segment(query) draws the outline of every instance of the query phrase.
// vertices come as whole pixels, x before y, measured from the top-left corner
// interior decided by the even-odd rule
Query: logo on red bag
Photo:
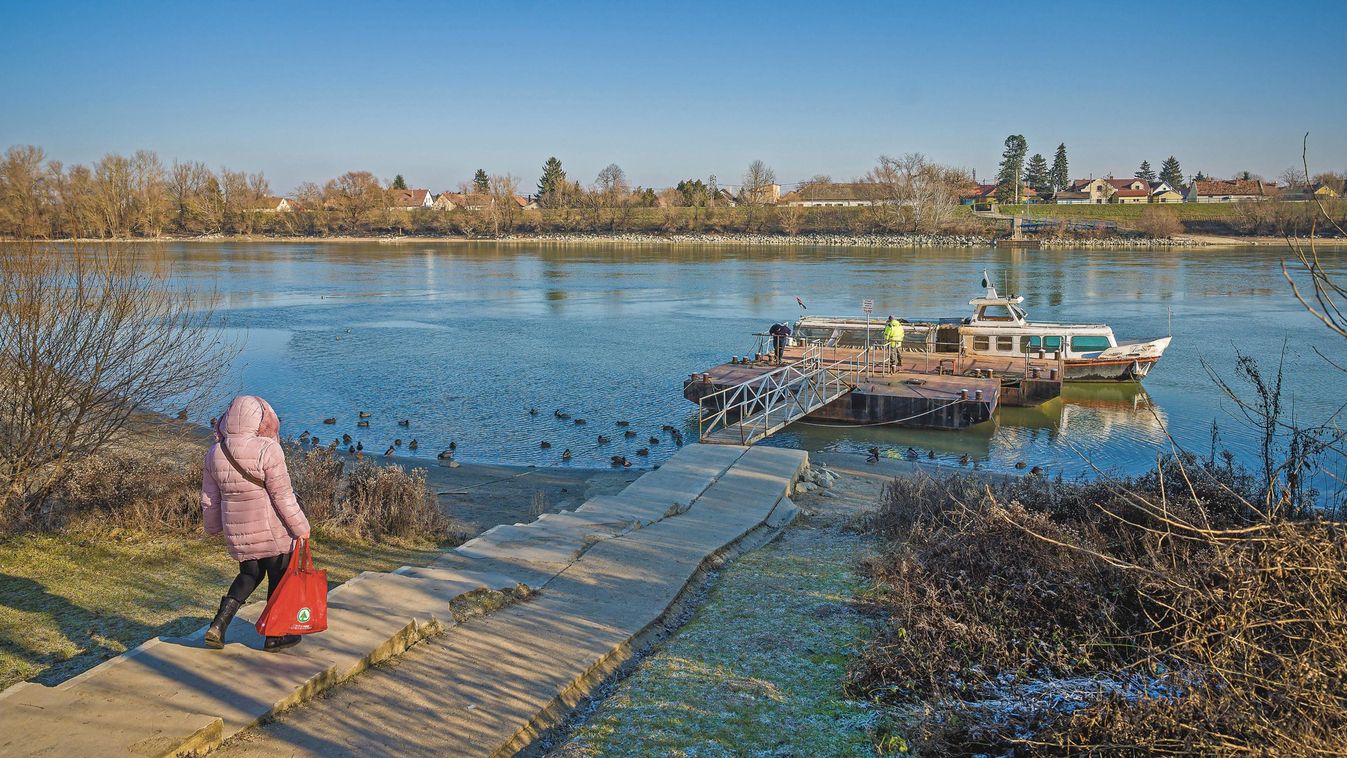
[[[298,623],[308,623],[311,617],[311,611],[309,607],[300,608],[296,616]]]

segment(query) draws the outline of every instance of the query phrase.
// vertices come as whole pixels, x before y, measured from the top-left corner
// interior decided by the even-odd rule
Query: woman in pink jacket
[[[270,405],[258,396],[236,396],[215,427],[216,442],[205,454],[202,491],[203,518],[206,534],[225,534],[230,555],[239,562],[239,571],[205,635],[205,645],[221,649],[228,624],[265,575],[270,595],[284,572],[293,540],[309,537],[310,526],[295,497],[279,438],[279,419]],[[299,634],[265,638],[265,650],[274,651],[298,644]]]

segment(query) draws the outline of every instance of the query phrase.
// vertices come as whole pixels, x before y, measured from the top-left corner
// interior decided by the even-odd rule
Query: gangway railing
[[[800,359],[740,383],[699,398],[699,440],[708,443],[750,445],[832,402],[853,390],[865,374],[870,358],[867,351],[836,361],[825,360],[823,346],[809,345]]]

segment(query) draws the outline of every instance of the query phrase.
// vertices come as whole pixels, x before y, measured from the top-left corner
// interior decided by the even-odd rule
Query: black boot
[[[207,647],[218,649],[224,647],[224,637],[228,627],[241,605],[238,601],[225,595],[221,600],[219,608],[204,637],[204,642]]]
[[[268,652],[273,652],[285,649],[297,645],[303,638],[299,635],[286,635],[282,636],[267,636],[264,645],[264,650]]]

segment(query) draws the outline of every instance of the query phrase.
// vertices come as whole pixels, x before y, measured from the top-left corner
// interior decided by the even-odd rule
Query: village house
[[[515,195],[514,199],[517,205],[523,210],[539,210],[541,206],[539,204],[536,200],[530,197],[520,196]]]
[[[780,204],[795,207],[854,207],[877,205],[877,193],[874,185],[862,182],[849,183],[811,183],[789,193],[781,198]]]
[[[1102,204],[1110,202],[1118,188],[1105,179],[1078,179],[1072,181],[1066,188],[1056,193],[1053,197],[1053,202],[1057,204]]]
[[[408,211],[433,207],[433,198],[428,189],[388,189],[389,206],[390,210],[401,210]]]
[[[764,186],[756,190],[750,190],[746,188],[742,190],[736,200],[742,203],[751,203],[759,205],[776,204],[781,198],[781,185],[773,183]]]
[[[260,199],[254,207],[249,208],[250,212],[266,213],[291,212],[301,210],[295,201],[282,197],[268,196]]]
[[[977,206],[997,203],[996,199],[998,184],[992,183],[978,183],[959,195],[960,204]],[[1020,201],[1027,204],[1033,204],[1043,202],[1038,192],[1026,185],[1021,188],[1020,195]]]
[[[1194,181],[1188,191],[1186,198],[1187,202],[1208,203],[1219,203],[1257,201],[1273,198],[1278,195],[1277,185],[1273,182],[1266,182],[1256,179],[1246,180],[1204,180]]]
[[[1329,200],[1339,198],[1341,194],[1338,189],[1323,182],[1316,182],[1311,185],[1302,184],[1294,186],[1288,186],[1279,192],[1279,199],[1292,201]]]
[[[1149,202],[1154,203],[1182,203],[1184,199],[1184,195],[1169,183],[1165,181],[1156,180],[1149,183]]]

